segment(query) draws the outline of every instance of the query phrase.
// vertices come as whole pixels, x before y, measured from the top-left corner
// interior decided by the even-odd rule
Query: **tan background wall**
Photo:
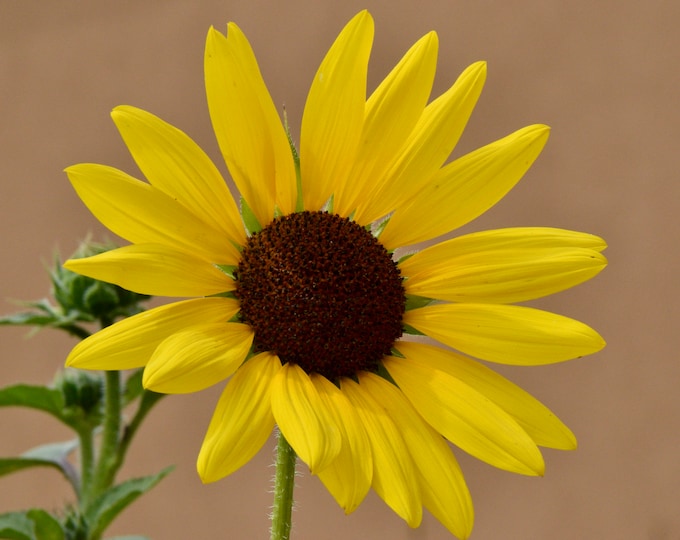
[[[376,38],[370,71],[371,90],[416,38],[433,28],[440,33],[440,56],[435,94],[442,92],[466,65],[481,58],[490,62],[487,85],[457,155],[529,123],[544,122],[553,126],[552,138],[541,158],[517,188],[502,202],[465,231],[516,225],[548,225],[599,233],[609,241],[610,268],[593,282],[541,302],[541,306],[585,321],[601,331],[610,344],[602,354],[560,365],[502,370],[553,408],[579,436],[580,450],[570,453],[546,451],[546,478],[525,478],[497,471],[458,452],[477,507],[476,540],[680,539],[680,436],[678,336],[678,227],[680,113],[677,99],[680,4],[674,2],[526,0],[507,2],[373,0],[336,2],[303,0],[197,1],[145,1],[47,2],[2,0],[0,12],[0,313],[14,310],[8,299],[41,298],[49,287],[42,267],[56,247],[67,255],[89,231],[99,240],[105,234],[71,190],[62,168],[85,160],[112,165],[137,173],[107,113],[117,104],[131,104],[150,110],[193,136],[223,168],[211,131],[203,90],[202,55],[207,28],[235,20],[250,38],[276,104],[286,106],[296,134],[310,79],[324,53],[344,23],[359,9],[369,7],[376,21]],[[174,462],[176,471],[123,515],[110,532],[120,534],[145,533],[157,540],[267,538],[272,443],[244,469],[217,484],[202,486],[193,465],[218,392],[218,388],[200,394],[168,398],[154,411],[132,451],[123,476],[147,474]],[[373,494],[353,516],[345,517],[317,479],[304,474],[299,480],[293,539],[449,539],[443,527],[428,516],[419,530],[411,531]],[[24,330],[0,328],[0,384],[48,381],[75,342],[48,330],[26,340]],[[36,471],[0,479],[0,513],[33,505],[59,506],[70,495],[66,483],[53,471]],[[0,455],[9,455],[70,434],[40,413],[0,409]]]

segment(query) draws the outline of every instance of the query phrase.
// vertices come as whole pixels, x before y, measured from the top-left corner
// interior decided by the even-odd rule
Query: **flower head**
[[[316,72],[304,109],[297,160],[244,34],[231,22],[226,36],[211,28],[205,51],[205,76],[210,114],[223,157],[242,198],[237,205],[214,164],[187,135],[147,112],[128,106],[115,108],[112,117],[148,184],[105,165],[79,164],[66,171],[79,196],[102,223],[132,244],[115,250],[66,263],[71,270],[145,294],[192,298],[162,306],[116,323],[77,345],[66,362],[71,366],[94,369],[144,368],[144,386],[163,393],[195,392],[227,379],[198,458],[199,475],[207,483],[224,477],[251,460],[276,426],[348,514],[356,508],[371,487],[411,526],[418,526],[424,505],[456,536],[467,537],[474,521],[470,495],[448,442],[496,467],[521,474],[540,475],[545,467],[538,446],[572,449],[576,438],[545,406],[475,359],[522,366],[557,362],[593,353],[605,345],[600,335],[579,321],[516,304],[567,289],[596,275],[605,265],[603,240],[592,235],[550,228],[511,228],[464,235],[400,257],[395,250],[441,236],[486,212],[516,184],[540,153],[548,137],[548,127],[533,124],[445,165],[482,90],[486,69],[482,61],[467,68],[449,90],[430,101],[438,44],[436,33],[427,34],[412,47],[369,98],[365,98],[367,65],[373,34],[373,19],[363,10],[343,29]]]

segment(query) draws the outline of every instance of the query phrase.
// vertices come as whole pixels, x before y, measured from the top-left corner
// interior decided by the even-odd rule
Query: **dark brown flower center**
[[[317,372],[332,380],[342,376],[351,376],[360,370],[375,370],[381,358],[389,353],[394,342],[402,333],[402,318],[405,307],[405,295],[399,270],[389,253],[369,231],[348,219],[330,213],[306,211],[277,218],[264,229],[250,237],[245,245],[236,275],[241,320],[254,328],[256,351],[274,351],[283,362],[296,363],[308,373]]]

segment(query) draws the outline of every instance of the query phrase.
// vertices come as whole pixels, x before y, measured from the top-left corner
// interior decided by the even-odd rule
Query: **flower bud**
[[[65,408],[84,417],[97,418],[100,416],[104,395],[104,382],[101,372],[79,370],[79,369],[66,368],[57,374],[54,381],[54,385],[63,395]]]
[[[141,311],[139,303],[147,300],[149,296],[135,293],[122,288],[114,284],[107,283],[88,277],[80,275],[65,269],[57,258],[54,268],[51,272],[52,288],[53,295],[65,314],[79,313],[81,319],[113,321],[116,317],[132,315]],[[110,245],[103,245],[84,242],[74,254],[72,258],[83,258],[107,251],[115,247]]]

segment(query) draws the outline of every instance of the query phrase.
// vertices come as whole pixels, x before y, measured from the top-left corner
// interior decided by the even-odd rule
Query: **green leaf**
[[[174,468],[169,466],[157,474],[145,477],[128,480],[111,488],[105,492],[93,502],[85,517],[90,526],[90,533],[92,537],[96,537],[100,536],[118,514],[140,496],[152,488]]]
[[[53,416],[79,433],[92,428],[80,407],[66,407],[63,393],[59,389],[38,385],[18,384],[0,389],[0,406],[21,406],[43,411]]]
[[[39,540],[64,540],[64,534],[60,523],[53,516],[41,509],[34,509],[27,512],[28,517],[34,522],[36,537]]]
[[[29,326],[33,326],[37,328],[50,327],[63,330],[73,335],[82,339],[88,336],[89,332],[76,324],[78,322],[90,322],[94,320],[90,315],[74,311],[65,314],[61,308],[52,305],[48,299],[42,299],[38,301],[18,302],[21,305],[34,308],[38,311],[28,311],[0,317],[0,325]]]
[[[79,446],[78,439],[64,442],[48,444],[33,448],[22,455],[18,457],[0,458],[0,476],[8,474],[28,468],[33,467],[50,467],[55,468],[61,472],[73,487],[76,493],[78,493],[79,485],[79,477],[74,467],[68,459],[68,455]]]
[[[58,520],[48,513],[40,509],[34,509],[24,512],[14,512],[0,515],[0,538],[12,540],[64,540],[64,533]]]
[[[0,538],[14,540],[34,540],[34,523],[27,517],[26,513],[20,512],[13,512],[0,515]]]
[[[49,326],[55,323],[56,320],[54,316],[40,313],[30,312],[20,312],[22,313],[17,313],[0,317],[0,325],[5,325]]]
[[[36,385],[19,384],[7,387],[0,389],[0,406],[22,406],[44,411],[56,417],[62,421],[68,424],[64,415],[64,399],[62,393],[57,389]]]

